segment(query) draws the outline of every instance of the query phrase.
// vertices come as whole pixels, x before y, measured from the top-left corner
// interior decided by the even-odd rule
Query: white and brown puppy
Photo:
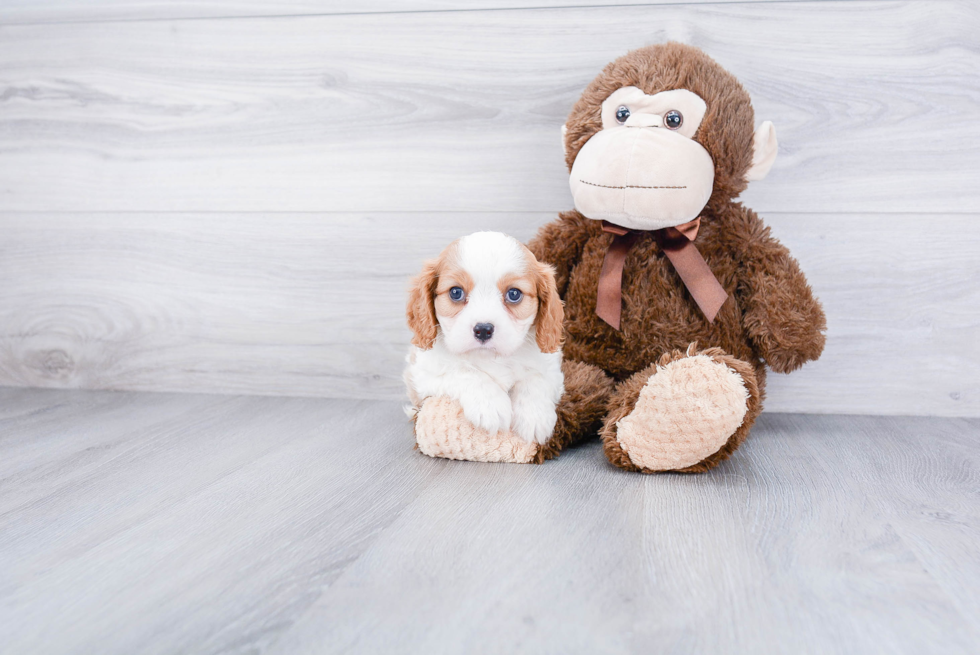
[[[551,266],[538,262],[532,253],[516,239],[498,232],[479,232],[454,241],[436,259],[426,262],[421,273],[413,280],[407,310],[408,324],[414,334],[404,376],[409,397],[417,411],[426,397],[447,396],[459,402],[468,421],[491,434],[509,430],[529,442],[546,443],[552,436],[556,421],[556,405],[563,392],[561,344],[563,311]]]

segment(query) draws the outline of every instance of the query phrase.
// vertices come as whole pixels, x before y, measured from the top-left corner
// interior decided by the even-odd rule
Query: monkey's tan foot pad
[[[641,390],[634,409],[617,423],[616,439],[635,466],[650,471],[665,471],[681,469],[697,464],[721,449],[742,423],[747,411],[748,391],[741,376],[723,363],[702,354],[682,358],[658,368]]]
[[[502,431],[492,435],[483,429],[475,427],[466,419],[458,402],[447,397],[431,397],[424,400],[416,416],[415,435],[419,449],[425,454],[434,457],[468,461],[526,463],[532,462],[539,448],[538,444],[528,442],[509,431]]]

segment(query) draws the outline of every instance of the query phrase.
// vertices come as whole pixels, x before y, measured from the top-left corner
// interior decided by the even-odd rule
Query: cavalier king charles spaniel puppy
[[[455,240],[436,259],[426,262],[421,273],[412,282],[407,309],[408,324],[414,334],[404,376],[412,404],[409,413],[417,412],[426,397],[447,396],[459,402],[467,421],[491,434],[508,430],[529,442],[544,443],[551,439],[557,419],[555,408],[563,392],[562,356],[561,351],[563,310],[552,267],[537,261],[531,251],[514,238],[498,232],[480,232]]]

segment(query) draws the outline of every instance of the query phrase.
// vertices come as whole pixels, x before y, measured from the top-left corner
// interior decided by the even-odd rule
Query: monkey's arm
[[[529,243],[528,247],[538,260],[552,265],[556,270],[556,282],[559,295],[564,299],[571,271],[581,256],[589,237],[588,220],[576,211],[561,213],[558,219],[543,226]]]
[[[744,257],[743,271],[737,294],[744,312],[743,323],[754,346],[772,370],[779,373],[788,373],[819,357],[823,350],[825,342],[826,319],[821,304],[815,297],[797,262],[790,254],[787,248],[770,236],[769,231],[752,211],[746,211],[741,249]]]

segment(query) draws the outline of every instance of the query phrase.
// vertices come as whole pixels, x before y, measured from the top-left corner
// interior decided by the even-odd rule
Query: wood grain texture
[[[455,237],[481,229],[497,229],[527,240],[551,215],[545,214],[1,214],[0,219],[0,384],[13,385],[381,398],[403,398],[400,376],[409,336],[403,317],[407,279]],[[909,215],[772,215],[766,217],[774,232],[795,254],[828,312],[828,344],[823,358],[788,376],[770,375],[768,409],[777,411],[980,416],[980,348],[976,339],[980,324],[980,264],[980,215],[946,216],[941,227],[956,238],[922,239],[936,225],[934,217]]]
[[[245,643],[258,650],[306,609],[319,594],[415,496],[429,477],[440,475],[439,463],[414,453],[405,438],[406,417],[391,403],[378,413],[376,404],[304,399],[267,399],[213,396],[64,392],[48,393],[42,405],[32,391],[2,390],[0,408],[34,404],[30,412],[1,413],[0,484],[0,642],[9,653],[124,653],[225,652]]]
[[[272,653],[311,653],[328,643],[338,652],[639,653],[651,652],[706,653],[865,653],[972,652],[977,634],[976,592],[963,586],[976,578],[970,562],[958,589],[948,591],[889,521],[897,514],[912,521],[914,538],[929,541],[947,568],[965,556],[959,549],[976,543],[978,469],[933,446],[926,434],[953,432],[976,447],[976,421],[957,425],[880,419],[776,415],[762,417],[760,429],[737,457],[714,475],[625,477],[605,463],[595,448],[585,448],[544,471],[486,473],[464,465],[433,482],[387,531],[336,580],[304,617],[278,640]],[[892,488],[908,484],[888,475],[896,468],[931,472],[930,480],[950,480],[945,467],[955,466],[954,481],[942,500],[916,484],[916,499],[958,501],[946,519],[967,524],[953,540],[929,530],[910,507],[888,502]],[[834,464],[853,463],[858,449],[888,463],[863,472],[859,465],[842,478]],[[895,429],[915,441],[911,454],[887,441]]]
[[[500,229],[524,239],[570,203],[558,136],[560,124],[580,90],[605,63],[632,47],[672,38],[702,46],[739,76],[753,95],[758,116],[776,121],[782,150],[772,175],[746,192],[746,203],[763,213],[800,260],[828,310],[830,339],[824,359],[789,377],[772,376],[768,408],[781,411],[980,416],[978,273],[980,136],[980,5],[962,0],[816,2],[526,8],[486,11],[427,11],[460,7],[455,3],[395,5],[379,0],[351,12],[337,3],[300,0],[275,6],[284,18],[218,19],[219,15],[244,17],[267,6],[244,2],[164,2],[22,3],[0,8],[0,22],[33,10],[34,24],[0,28],[0,384],[378,398],[399,398],[401,360],[408,337],[402,318],[404,280],[452,238],[479,229]],[[941,224],[942,239],[922,238]],[[490,1],[469,8],[503,7]]]
[[[794,2],[803,0],[686,0],[680,3],[669,0],[650,0],[643,2],[616,0],[482,0],[478,2],[462,0],[360,0],[356,3],[348,0],[280,0],[273,4],[251,0],[87,0],[83,4],[73,0],[6,0],[0,8],[0,24],[20,24],[77,22],[230,18],[380,13],[410,13],[414,12],[503,10],[603,6],[643,6],[663,4],[692,4],[730,2]]]
[[[0,211],[558,211],[571,206],[558,131],[578,93],[607,62],[635,47],[672,38],[701,46],[738,76],[754,97],[758,118],[775,121],[783,150],[769,179],[748,190],[748,204],[764,212],[976,212],[980,193],[974,178],[980,166],[980,5],[966,0],[892,1],[632,6],[505,11],[343,15],[238,20],[162,21],[4,26],[0,32]]]
[[[411,449],[410,427],[395,402],[0,389],[0,641],[9,652],[50,653],[434,653],[973,653],[980,634],[980,574],[975,557],[979,520],[978,419],[763,415],[750,439],[734,458],[708,474],[645,476],[626,473],[607,465],[597,444],[587,444],[539,467],[432,460]]]

